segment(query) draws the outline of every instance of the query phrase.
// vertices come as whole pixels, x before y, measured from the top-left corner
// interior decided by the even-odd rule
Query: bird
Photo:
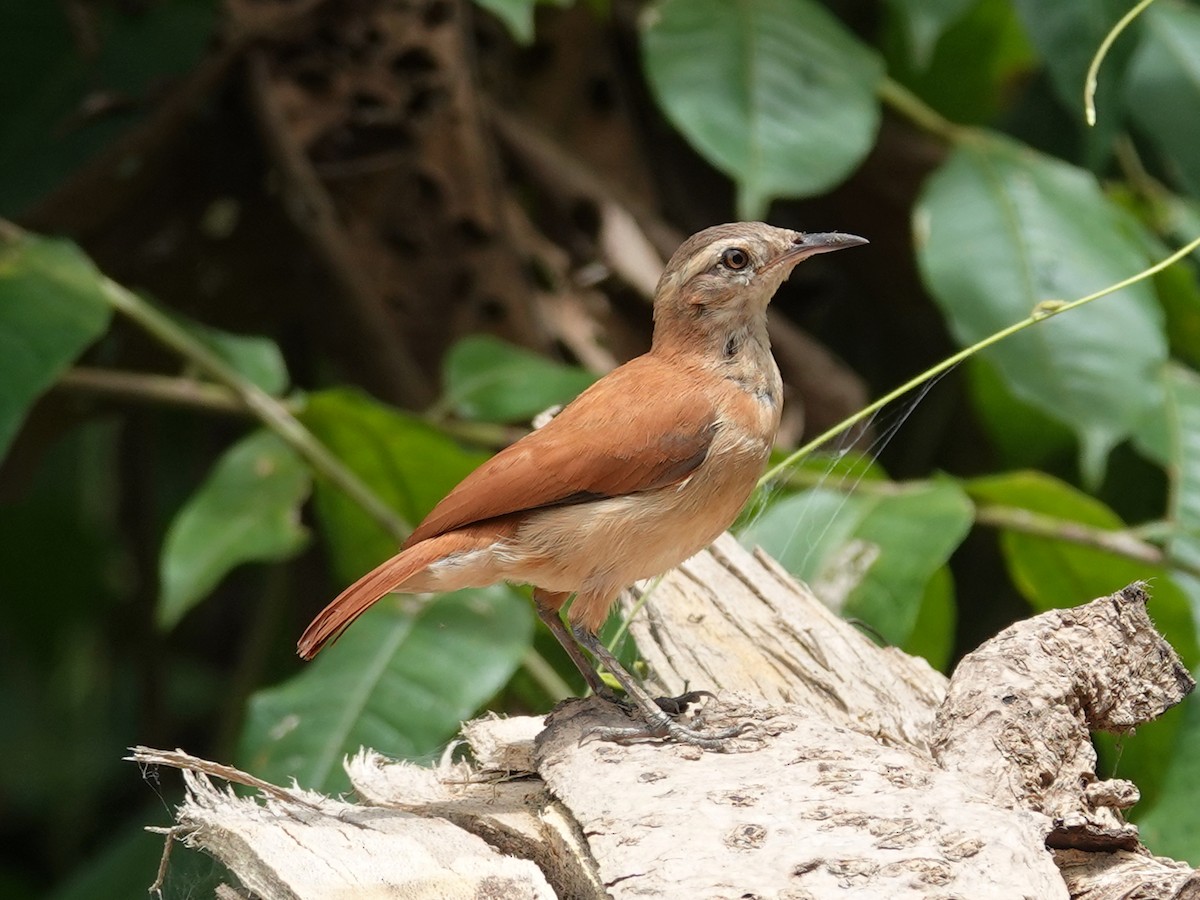
[[[309,660],[387,593],[445,592],[503,582],[531,585],[536,611],[597,695],[617,699],[587,657],[588,653],[613,676],[644,723],[600,730],[599,738],[615,741],[666,740],[720,750],[741,726],[705,733],[674,718],[704,691],[655,701],[596,636],[619,592],[640,580],[662,574],[709,545],[730,526],[753,491],[775,441],[781,415],[782,381],[767,338],[767,307],[777,290],[798,263],[812,256],[868,243],[865,238],[838,232],[804,233],[759,222],[736,222],[709,227],[684,240],[666,265],[654,293],[651,349],[600,378],[546,423],[494,455],[453,488],[412,532],[398,553],[344,589],[309,625],[298,642],[298,655]]]

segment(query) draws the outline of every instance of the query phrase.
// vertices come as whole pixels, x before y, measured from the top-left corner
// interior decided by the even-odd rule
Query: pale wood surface
[[[1193,684],[1146,614],[1146,596],[1138,585],[1072,610],[1048,613],[1013,626],[963,660],[950,683],[922,661],[876,645],[827,610],[766,557],[745,551],[727,536],[655,585],[630,628],[649,667],[649,682],[666,693],[705,688],[717,694],[691,713],[700,728],[750,721],[753,726],[727,754],[662,743],[621,746],[588,739],[591,727],[624,722],[624,713],[599,699],[568,702],[547,719],[486,717],[463,726],[473,761],[423,768],[364,751],[346,763],[360,803],[347,804],[277,787],[259,804],[215,791],[204,778],[189,775],[189,799],[178,815],[188,842],[224,861],[241,883],[263,898],[419,897],[916,898],[1200,898],[1200,877],[1187,865],[1150,856],[1120,813],[1137,795],[1129,782],[1096,780],[1088,729],[1134,727],[1182,700]],[[241,780],[212,764],[143,752],[143,758]]]

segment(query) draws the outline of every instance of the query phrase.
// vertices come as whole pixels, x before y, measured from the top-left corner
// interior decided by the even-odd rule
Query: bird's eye
[[[738,248],[729,248],[724,251],[721,256],[721,262],[727,269],[735,271],[744,269],[750,264],[750,258],[749,254],[746,250]]]

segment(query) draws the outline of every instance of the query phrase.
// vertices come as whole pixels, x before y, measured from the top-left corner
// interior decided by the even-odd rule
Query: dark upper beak
[[[779,265],[796,263],[811,256],[870,243],[867,239],[851,234],[831,232],[827,233],[800,233],[793,241],[793,246],[759,270],[761,272]]]

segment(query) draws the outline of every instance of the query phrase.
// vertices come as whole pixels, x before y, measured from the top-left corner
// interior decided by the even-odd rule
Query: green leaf
[[[1200,375],[1182,366],[1172,365],[1166,369],[1166,403],[1164,408],[1169,438],[1169,460],[1167,468],[1171,481],[1168,514],[1173,530],[1167,548],[1172,561],[1195,568],[1200,567]]]
[[[942,568],[969,531],[973,516],[971,504],[956,483],[947,480],[905,485],[893,496],[880,497],[857,530],[856,539],[880,547],[880,555],[863,582],[850,596],[844,608],[844,614],[871,622],[890,642],[903,645],[910,640],[924,604],[927,587],[936,572]]]
[[[108,326],[111,310],[104,293],[103,276],[72,242],[38,237],[0,223],[0,386],[0,459],[4,456],[33,403]]]
[[[1144,268],[1148,260],[1127,214],[1108,201],[1090,174],[998,137],[960,145],[924,188],[915,217],[920,269],[959,343],[971,344],[1030,315],[1040,301],[1076,299],[1129,277]],[[1156,372],[1168,355],[1160,311],[1149,283],[1141,282],[1072,312],[1041,323],[988,349],[984,354],[1016,397],[1072,428],[1081,443],[1081,468],[1089,484],[1101,481],[1109,450],[1129,433],[1160,398]]]
[[[994,367],[985,359],[976,356],[965,364],[965,370],[972,411],[986,430],[992,447],[996,450],[1005,467],[1046,467],[1045,463],[1056,458],[1070,459],[1076,447],[1072,432],[1054,419],[1014,397]]]
[[[161,593],[157,610],[158,625],[169,630],[198,602],[208,595],[233,568],[250,561],[279,561],[292,557],[306,545],[309,536],[299,521],[300,509],[311,489],[310,470],[286,444],[272,432],[262,430],[245,437],[222,455],[205,481],[176,516],[167,533],[160,560]]]
[[[1035,63],[1034,53],[1009,0],[980,0],[969,7],[964,15],[949,23],[937,41],[930,58],[922,63],[908,48],[908,40],[898,41],[892,32],[885,32],[884,38],[889,60],[889,74],[949,120],[963,124],[984,124],[992,121],[1012,104],[1014,82],[1022,81]]]
[[[384,598],[306,669],[281,685],[258,692],[251,699],[239,754],[241,763],[258,776],[282,785],[294,777],[302,786],[334,793],[348,787],[341,763],[344,756],[364,746],[407,759],[422,760],[439,751],[465,720],[510,679],[532,642],[533,624],[532,605],[509,586],[496,586],[444,595],[427,604],[415,598],[394,595]]]
[[[650,8],[644,20],[642,51],[646,74],[660,107],[672,122],[707,160],[733,179],[738,188],[738,215],[744,219],[762,216],[771,198],[813,196],[839,183],[861,162],[873,144],[880,116],[876,90],[883,71],[881,60],[823,7],[809,0],[665,0]]]
[[[350,389],[324,391],[310,397],[299,419],[395,511],[415,526],[448,491],[488,457],[464,450],[450,438],[421,421]],[[330,549],[335,571],[342,581],[350,582],[396,552],[396,541],[352,500],[322,480],[316,481],[314,509]]]
[[[1194,866],[1200,866],[1200,805],[1196,801],[1195,787],[1200,781],[1200,706],[1198,695],[1192,695],[1182,705],[1182,722],[1173,747],[1174,751],[1166,761],[1166,770],[1156,804],[1137,818],[1141,839],[1153,853],[1185,861]],[[1193,677],[1200,677],[1200,670],[1192,670]],[[1120,777],[1130,777],[1123,770]]]
[[[268,337],[234,334],[183,317],[170,310],[159,307],[161,311],[192,335],[243,376],[267,393],[276,396],[283,395],[289,384],[289,374],[282,354],[277,344]]]
[[[900,648],[910,655],[922,657],[940,671],[947,672],[953,655],[957,613],[953,578],[948,565],[936,569],[926,585],[917,616],[908,638]]]
[[[1200,193],[1200,155],[1195,151],[1200,144],[1200,118],[1195,114],[1200,105],[1200,10],[1193,5],[1161,0],[1144,12],[1145,27],[1142,41],[1131,64],[1126,82],[1128,109],[1133,120],[1165,156],[1175,180],[1192,194]]]
[[[929,63],[936,45],[945,30],[966,13],[978,0],[890,0],[889,5],[900,17],[904,25],[911,58],[916,68],[925,68]]]
[[[1200,656],[1189,597],[1167,568],[1135,560],[1098,547],[1002,528],[1000,546],[1013,582],[1037,612],[1073,606],[1110,594],[1134,581],[1149,580],[1153,597],[1150,609],[1156,624],[1190,667]],[[1064,521],[1116,532],[1124,527],[1120,517],[1100,501],[1042,472],[1025,471],[976,479],[965,484],[968,494],[978,503],[1026,510]]]
[[[461,417],[473,420],[505,423],[527,421],[552,406],[569,402],[595,381],[595,376],[582,369],[562,365],[491,336],[478,335],[465,338],[456,343],[445,356],[443,375],[446,394],[439,405],[452,410]]]
[[[777,501],[742,533],[741,539],[747,546],[760,545],[795,575],[809,583],[822,600],[846,615],[866,620],[891,643],[903,645],[912,638],[931,581],[969,530],[972,518],[971,504],[954,482],[942,481],[892,485],[851,494],[818,487]],[[950,617],[938,615],[935,608],[942,598],[929,596],[928,619],[948,629],[930,642],[949,641]]]
[[[1191,262],[1184,261],[1167,268],[1154,276],[1154,284],[1166,318],[1166,325],[1171,355],[1195,367],[1200,367],[1200,284],[1195,267]],[[1193,236],[1200,236],[1199,223]],[[1165,251],[1159,258],[1167,256]]]

